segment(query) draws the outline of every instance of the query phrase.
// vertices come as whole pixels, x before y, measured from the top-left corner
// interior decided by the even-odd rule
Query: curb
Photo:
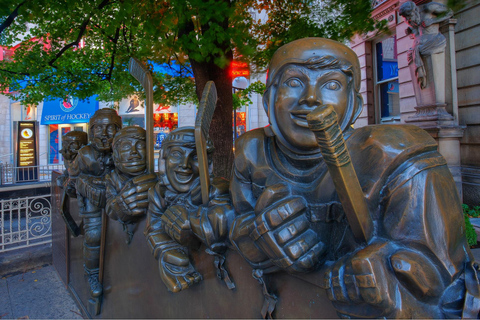
[[[52,248],[51,244],[40,245],[11,251],[0,254],[0,277],[6,277],[25,272],[32,269],[52,264]]]

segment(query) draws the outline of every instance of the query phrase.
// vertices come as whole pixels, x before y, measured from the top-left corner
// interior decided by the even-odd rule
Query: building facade
[[[414,40],[406,32],[408,25],[399,14],[399,9],[405,0],[384,0],[372,2],[374,6],[373,17],[377,20],[386,20],[390,32],[381,34],[374,32],[357,36],[352,39],[350,45],[360,59],[362,80],[361,91],[364,101],[364,108],[355,125],[357,127],[375,124],[415,124],[427,130],[438,141],[440,152],[445,156],[460,189],[463,193],[464,202],[473,205],[480,205],[480,18],[480,1],[466,1],[465,7],[454,14],[453,18],[440,24],[440,31],[447,39],[445,54],[445,108],[451,118],[447,126],[439,121],[432,125],[431,121],[412,121],[418,117],[418,105],[414,87],[416,80],[410,70],[407,57],[409,49],[414,46]],[[432,1],[414,1],[418,7]]]

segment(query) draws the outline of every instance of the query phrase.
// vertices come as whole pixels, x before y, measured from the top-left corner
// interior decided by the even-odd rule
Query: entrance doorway
[[[71,131],[82,131],[87,132],[87,123],[77,123],[73,124],[67,124],[49,125],[49,132],[49,164],[63,164],[63,156],[59,152],[62,148],[62,141],[61,137],[67,133]]]

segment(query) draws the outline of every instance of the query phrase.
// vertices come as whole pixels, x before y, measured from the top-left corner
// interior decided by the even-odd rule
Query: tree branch
[[[110,66],[109,71],[107,77],[108,81],[109,80],[110,82],[113,71],[114,66],[115,58],[117,47],[118,40],[120,35],[120,28],[119,26],[116,30],[115,37],[113,40],[114,46],[112,54]]]
[[[112,37],[107,34],[106,33],[101,27],[100,25],[96,24],[93,26],[98,29],[100,33],[110,40],[110,41],[114,41],[114,38]]]
[[[54,67],[53,65],[55,62],[57,60],[69,49],[74,46],[78,46],[85,32],[88,25],[89,24],[93,13],[90,13],[88,17],[82,22],[82,24],[79,29],[79,32],[77,36],[76,40],[66,45],[57,53],[53,59],[48,62],[48,66]],[[108,4],[110,0],[103,0],[95,10],[100,10],[104,8]]]
[[[20,7],[26,3],[26,0],[22,2],[21,2],[0,26],[0,34],[7,28],[12,24],[18,15],[18,11]]]
[[[130,57],[131,55],[131,53],[130,44],[127,38],[127,28],[124,22],[123,25],[122,32],[125,43],[127,48],[128,54]]]
[[[6,73],[19,75],[26,76],[30,76],[30,74],[28,73],[20,72],[16,72],[9,70],[4,69],[0,69],[0,72],[6,72]]]

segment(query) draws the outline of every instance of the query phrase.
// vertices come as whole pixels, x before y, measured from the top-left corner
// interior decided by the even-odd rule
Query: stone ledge
[[[0,254],[0,277],[3,277],[25,272],[32,269],[46,265],[52,265],[52,248],[51,244],[38,245],[38,246],[9,251]]]

